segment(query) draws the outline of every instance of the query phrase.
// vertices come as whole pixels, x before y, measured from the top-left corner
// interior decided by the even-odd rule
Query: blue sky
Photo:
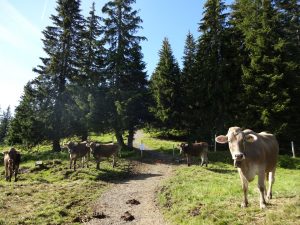
[[[46,26],[53,24],[49,18],[51,14],[55,14],[56,0],[0,0],[0,106],[2,110],[9,106],[13,109],[17,106],[23,91],[23,86],[37,75],[32,72],[32,68],[40,64],[39,57],[44,56],[42,48],[42,32]],[[198,24],[202,18],[203,8],[205,1],[201,0],[137,0],[133,8],[140,10],[139,15],[143,21],[143,29],[139,32],[149,40],[142,43],[142,47],[145,61],[147,65],[148,74],[150,77],[159,59],[158,53],[161,48],[164,37],[169,39],[174,54],[180,65],[182,60],[184,44],[188,31],[194,34],[195,38],[199,36],[198,30]],[[82,0],[82,4],[81,8],[84,16],[86,16],[92,4],[93,0]],[[97,14],[101,16],[101,8],[108,0],[94,0],[96,4],[96,8]]]

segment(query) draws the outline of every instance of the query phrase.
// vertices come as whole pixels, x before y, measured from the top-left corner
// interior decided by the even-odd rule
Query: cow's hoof
[[[245,208],[248,207],[248,203],[242,202],[241,204],[241,208]]]
[[[266,208],[266,204],[262,203],[260,205],[260,209],[265,209]]]

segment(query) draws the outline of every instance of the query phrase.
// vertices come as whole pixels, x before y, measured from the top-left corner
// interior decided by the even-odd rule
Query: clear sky
[[[56,0],[0,0],[0,106],[2,110],[7,108],[10,104],[12,110],[17,106],[23,91],[23,86],[37,75],[32,72],[32,68],[40,64],[39,57],[44,56],[42,41],[42,32],[47,25],[52,25],[52,21],[49,18],[51,14],[55,14]],[[142,47],[145,61],[147,65],[148,76],[150,77],[159,59],[158,53],[162,46],[162,42],[165,36],[169,39],[174,54],[181,66],[181,64],[186,36],[189,30],[196,38],[200,35],[197,30],[203,11],[204,0],[137,0],[133,8],[139,10],[139,15],[143,21],[142,25],[144,29],[139,32],[149,40],[142,42]],[[93,0],[82,0],[81,8],[84,16],[87,15],[91,7]],[[101,9],[108,0],[94,0],[96,4],[97,15],[101,16]]]

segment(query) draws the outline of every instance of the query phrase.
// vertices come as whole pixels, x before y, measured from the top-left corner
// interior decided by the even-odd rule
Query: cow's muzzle
[[[239,154],[235,154],[234,157],[234,167],[239,168],[241,167],[242,160],[245,159],[245,155],[242,153],[237,153]]]

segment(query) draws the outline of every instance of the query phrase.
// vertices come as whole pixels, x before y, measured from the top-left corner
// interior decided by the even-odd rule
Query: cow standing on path
[[[202,167],[205,162],[207,168],[208,160],[207,154],[208,150],[208,144],[205,142],[200,142],[198,143],[190,143],[192,144],[185,143],[181,143],[179,146],[180,150],[180,154],[184,153],[186,155],[187,161],[188,166],[190,166],[191,156],[197,157],[201,157],[201,164],[200,164]]]
[[[265,179],[269,180],[269,185],[267,195],[267,199],[272,199],[272,186],[275,180],[275,172],[279,149],[278,143],[274,135],[266,132],[256,133],[249,129],[243,130],[238,127],[230,127],[227,134],[216,137],[215,141],[222,144],[229,143],[229,148],[234,162],[234,166],[237,167],[241,179],[244,196],[244,200],[241,206],[246,208],[248,204],[247,194],[248,190],[248,183],[252,181],[257,174],[258,176],[258,186],[260,193],[260,208],[262,209],[266,207],[265,194],[266,194]]]
[[[14,173],[15,181],[17,181],[17,176],[21,159],[21,154],[14,148],[12,148],[8,151],[3,152],[4,156],[4,161],[5,175],[6,181],[11,181],[11,179]]]

